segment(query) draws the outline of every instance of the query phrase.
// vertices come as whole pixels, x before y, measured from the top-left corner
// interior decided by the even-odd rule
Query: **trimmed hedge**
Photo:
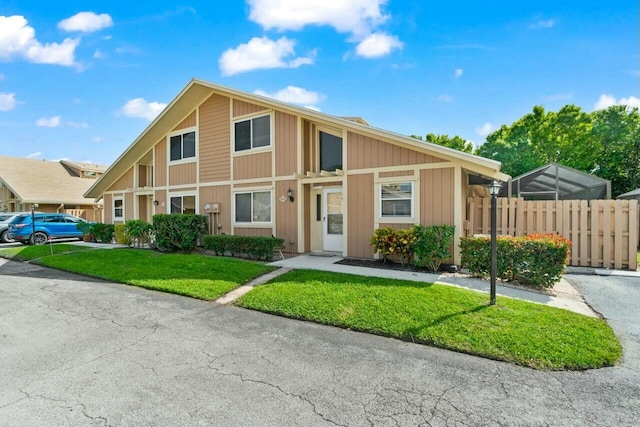
[[[496,277],[505,281],[513,281],[526,286],[550,288],[560,280],[566,266],[571,246],[571,242],[563,237],[552,234],[532,234],[520,237],[502,236],[497,236],[497,266]],[[485,277],[490,276],[491,254],[491,237],[481,237],[462,237],[460,245],[462,266],[468,268],[474,276]]]
[[[89,227],[88,234],[92,234],[96,242],[103,243],[110,243],[114,240],[115,228],[113,224],[95,223]]]
[[[279,238],[259,236],[218,235],[212,236],[203,236],[203,245],[205,249],[213,251],[217,255],[222,255],[229,254],[233,257],[246,257],[271,261],[275,250],[280,250],[284,248],[284,240]]]
[[[171,252],[179,251],[190,252],[196,248],[198,240],[208,231],[208,219],[205,215],[187,214],[157,214],[153,216],[153,226],[155,231],[156,245],[158,249]]]
[[[128,235],[126,231],[125,226],[124,224],[116,224],[115,227],[115,240],[117,244],[119,244],[129,246],[131,245],[131,239]]]
[[[452,241],[454,235],[455,227],[450,225],[428,226],[414,225],[413,232],[416,238],[413,248],[415,258],[413,263],[419,266],[428,268],[434,272],[438,271],[442,263],[451,256],[450,251]]]
[[[151,244],[152,239],[154,231],[153,225],[143,220],[127,220],[124,225],[124,233],[128,236],[129,240],[129,245],[131,245],[135,242],[138,248],[142,247],[143,244]]]

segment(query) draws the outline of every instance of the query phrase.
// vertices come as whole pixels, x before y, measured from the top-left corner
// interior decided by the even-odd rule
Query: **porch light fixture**
[[[157,206],[159,204],[158,200],[154,200],[153,203],[154,206]]]
[[[290,202],[293,202],[294,200],[294,194],[292,189],[290,187],[287,192],[287,196],[288,196]]]
[[[496,285],[497,263],[497,197],[501,188],[501,183],[495,180],[488,185],[488,190],[491,196],[491,258],[490,281],[490,305],[495,305],[496,301]]]

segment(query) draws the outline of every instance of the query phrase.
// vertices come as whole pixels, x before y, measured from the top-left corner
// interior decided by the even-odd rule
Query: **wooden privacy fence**
[[[94,222],[98,222],[102,221],[102,209],[65,209],[65,213],[73,215],[84,219],[88,221]]]
[[[572,242],[569,265],[608,268],[622,268],[637,269],[637,260],[636,256],[639,240],[639,213],[637,200],[590,200],[526,201],[521,198],[497,198],[497,235],[521,236],[532,233],[553,233],[561,235]],[[490,198],[470,197],[467,201],[468,222],[465,227],[467,234],[490,234]]]

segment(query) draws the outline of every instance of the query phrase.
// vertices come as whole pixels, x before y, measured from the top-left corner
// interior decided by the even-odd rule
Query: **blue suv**
[[[33,230],[31,214],[22,214],[15,217],[9,225],[7,237],[25,244],[30,244],[34,243],[37,245],[45,244],[51,239],[76,238],[82,239],[83,233],[78,229],[77,225],[86,220],[68,214],[50,213],[38,213],[34,215],[35,221],[35,234]]]

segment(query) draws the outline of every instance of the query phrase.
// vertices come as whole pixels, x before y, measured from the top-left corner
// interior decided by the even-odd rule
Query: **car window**
[[[0,221],[5,221],[11,218],[13,216],[11,215],[0,215]]]
[[[18,215],[10,222],[14,224],[25,222],[30,217],[27,215]]]
[[[70,223],[76,223],[81,222],[83,221],[79,218],[78,218],[71,216],[65,216],[64,219],[65,222]]]

